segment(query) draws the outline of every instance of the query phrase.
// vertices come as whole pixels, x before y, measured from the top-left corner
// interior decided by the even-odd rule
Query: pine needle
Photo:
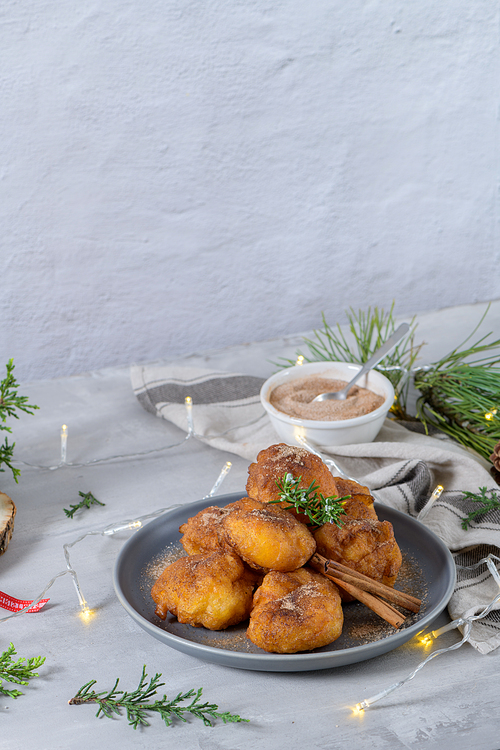
[[[417,416],[428,431],[431,426],[450,436],[463,445],[472,449],[488,460],[496,445],[500,440],[500,339],[488,341],[492,334],[484,335],[472,345],[465,346],[483,321],[489,306],[472,332],[461,344],[440,360],[432,364],[429,369],[415,372],[414,384],[420,395],[417,404]],[[489,352],[489,356],[482,356]]]

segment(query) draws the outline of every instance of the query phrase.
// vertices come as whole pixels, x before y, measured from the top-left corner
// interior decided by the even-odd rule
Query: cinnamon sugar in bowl
[[[302,435],[311,444],[330,446],[369,442],[374,440],[381,428],[394,399],[394,389],[389,380],[378,371],[372,370],[357,381],[349,392],[346,400],[340,401],[335,400],[312,403],[313,398],[323,392],[339,390],[352,379],[362,365],[332,361],[297,365],[283,370],[270,377],[262,386],[260,398],[278,435],[290,445],[303,445],[297,438]]]

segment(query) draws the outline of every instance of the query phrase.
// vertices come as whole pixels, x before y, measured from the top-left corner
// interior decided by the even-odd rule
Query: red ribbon
[[[0,607],[8,610],[14,612],[20,611],[33,602],[35,600],[20,600],[10,596],[1,591],[0,592]],[[31,613],[39,611],[50,599],[43,599],[26,611]]]

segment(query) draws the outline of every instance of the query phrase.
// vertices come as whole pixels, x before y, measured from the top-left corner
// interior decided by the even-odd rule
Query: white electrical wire
[[[69,549],[77,544],[87,537],[95,535],[110,536],[125,530],[135,530],[142,527],[146,521],[159,516],[166,512],[182,506],[182,504],[177,503],[144,515],[132,520],[125,520],[118,523],[111,524],[100,530],[88,531],[72,541],[63,545],[63,550],[66,561],[66,570],[60,572],[51,579],[39,595],[20,610],[0,618],[0,623],[27,612],[39,603],[58,578],[69,574],[72,578],[78,598],[82,613],[89,612],[89,608],[81,589],[77,573],[71,563]],[[203,499],[212,497],[220,486],[231,469],[231,462],[226,462],[210,491]]]
[[[458,649],[465,643],[469,641],[473,623],[487,616],[496,606],[500,601],[500,593],[498,593],[489,604],[488,604],[476,615],[457,619],[436,631],[431,632],[427,637],[433,639],[438,637],[446,631],[463,626],[462,639],[451,646],[433,652],[412,671],[408,676],[379,693],[358,703],[355,708],[359,712],[363,711],[409,681],[413,679],[418,672],[431,660],[445,653]],[[481,559],[478,563],[470,566],[456,566],[462,570],[473,570],[485,564],[500,588],[500,575],[493,560],[500,562],[500,558],[490,553],[486,558]]]

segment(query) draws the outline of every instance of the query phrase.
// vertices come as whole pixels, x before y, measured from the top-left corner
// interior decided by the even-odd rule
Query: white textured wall
[[[492,0],[348,0],[206,0],[95,0],[78,4],[60,0],[3,0],[0,10],[1,157],[0,240],[1,244],[0,355],[15,357],[19,379],[48,377],[276,336],[319,326],[321,309],[333,323],[347,307],[388,306],[395,298],[398,312],[418,311],[500,297],[499,243],[496,225],[499,120],[499,10]]]

